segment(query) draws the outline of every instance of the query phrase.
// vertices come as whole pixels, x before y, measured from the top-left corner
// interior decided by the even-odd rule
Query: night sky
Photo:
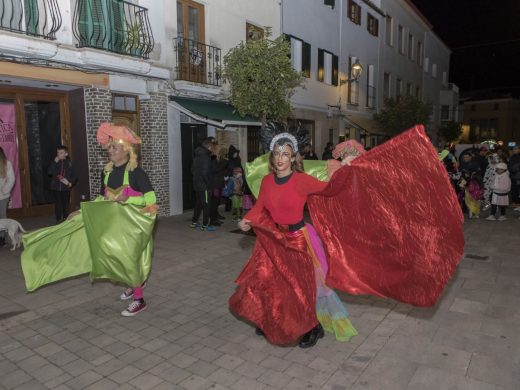
[[[469,91],[474,91],[473,95],[482,98],[511,94],[515,97],[520,98],[520,0],[411,0],[430,21],[436,34],[443,40],[452,51],[450,74],[450,81],[458,85],[463,96]],[[485,90],[492,90],[491,96]]]

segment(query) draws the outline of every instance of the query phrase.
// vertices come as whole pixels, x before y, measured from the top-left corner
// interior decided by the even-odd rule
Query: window
[[[441,105],[441,110],[440,117],[441,121],[446,121],[450,119],[450,114],[449,116],[450,110],[450,109],[449,105]]]
[[[311,50],[311,45],[308,43],[300,39],[293,36],[287,35],[288,40],[290,40],[291,46],[291,62],[294,69],[298,72],[302,72],[305,77],[310,78]]]
[[[408,96],[412,96],[412,84],[408,82],[406,85],[406,95]]]
[[[433,64],[432,67],[432,77],[435,78],[437,77],[437,64]]]
[[[447,73],[448,72],[444,71],[442,77],[442,82],[445,86],[447,83]]]
[[[387,15],[386,17],[385,24],[385,43],[390,46],[393,46],[393,19],[392,17]]]
[[[324,3],[326,6],[330,6],[333,10],[335,6],[335,0],[324,0]]]
[[[429,59],[427,56],[424,60],[424,72],[427,73],[429,72]]]
[[[395,95],[396,97],[396,101],[399,102],[401,97],[402,85],[402,80],[398,78],[396,78],[396,91]]]
[[[398,28],[398,46],[399,52],[400,54],[404,54],[405,47],[404,36],[404,30],[403,26],[399,25]]]
[[[376,104],[376,89],[374,85],[375,81],[374,70],[374,66],[372,65],[368,65],[367,74],[367,90],[366,107],[369,108],[375,108]]]
[[[348,18],[354,23],[360,25],[361,23],[361,8],[355,1],[351,0],[349,0],[348,5]]]
[[[408,58],[413,61],[414,59],[414,38],[412,34],[409,34],[408,39]]]
[[[358,105],[359,103],[359,81],[357,80],[355,81],[349,82],[348,85],[349,86],[347,100],[348,104],[354,105]],[[357,58],[355,57],[349,57],[348,70],[349,74],[351,74],[352,65],[356,62]]]
[[[246,23],[246,41],[255,41],[260,40],[264,38],[264,29],[262,28],[249,23]]]
[[[112,109],[115,111],[137,112],[137,101],[136,96],[128,95],[113,95]]]
[[[417,86],[415,92],[415,97],[418,99],[422,98],[421,97],[420,87]]]
[[[391,96],[391,77],[389,73],[384,73],[384,83],[383,96],[386,98],[390,98]]]
[[[423,46],[421,42],[419,40],[417,43],[417,64],[418,66],[422,66],[423,64]]]
[[[334,85],[338,85],[338,57],[327,51],[322,49],[318,49],[318,81],[324,82],[326,84]]]
[[[367,15],[367,29],[370,34],[376,36],[377,38],[378,34],[378,19],[369,13]]]

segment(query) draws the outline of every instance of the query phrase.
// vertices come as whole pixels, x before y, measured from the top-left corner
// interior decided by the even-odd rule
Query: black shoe
[[[320,338],[324,337],[324,331],[320,323],[318,325],[308,332],[303,336],[299,343],[299,347],[302,348],[309,348],[315,345]]]
[[[264,332],[259,328],[257,328],[259,327],[255,328],[255,334],[259,336],[265,336]]]
[[[223,216],[219,214],[218,216],[217,214],[217,219],[225,220],[226,218]]]
[[[223,223],[218,220],[214,220],[216,221],[212,221],[210,224],[210,225],[217,226],[221,226],[222,224]]]

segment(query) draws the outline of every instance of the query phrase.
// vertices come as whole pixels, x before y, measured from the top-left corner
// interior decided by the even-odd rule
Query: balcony
[[[179,37],[174,40],[175,43],[177,80],[183,80],[203,84],[217,86],[221,86],[221,77],[220,73],[221,65],[221,49],[192,40]]]
[[[56,32],[60,29],[62,22],[62,16],[58,4],[58,0],[0,0],[1,7],[0,12],[0,29],[8,31],[52,40],[56,40]]]
[[[88,47],[140,58],[148,59],[155,45],[147,9],[125,1],[117,0],[77,0],[74,13],[73,30],[74,35],[77,40],[77,47]]]

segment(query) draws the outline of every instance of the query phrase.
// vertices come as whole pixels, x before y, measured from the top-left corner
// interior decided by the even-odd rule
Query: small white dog
[[[26,232],[18,221],[11,219],[0,219],[0,231],[7,231],[12,245],[11,250],[12,251],[21,246],[21,239],[22,233]]]

